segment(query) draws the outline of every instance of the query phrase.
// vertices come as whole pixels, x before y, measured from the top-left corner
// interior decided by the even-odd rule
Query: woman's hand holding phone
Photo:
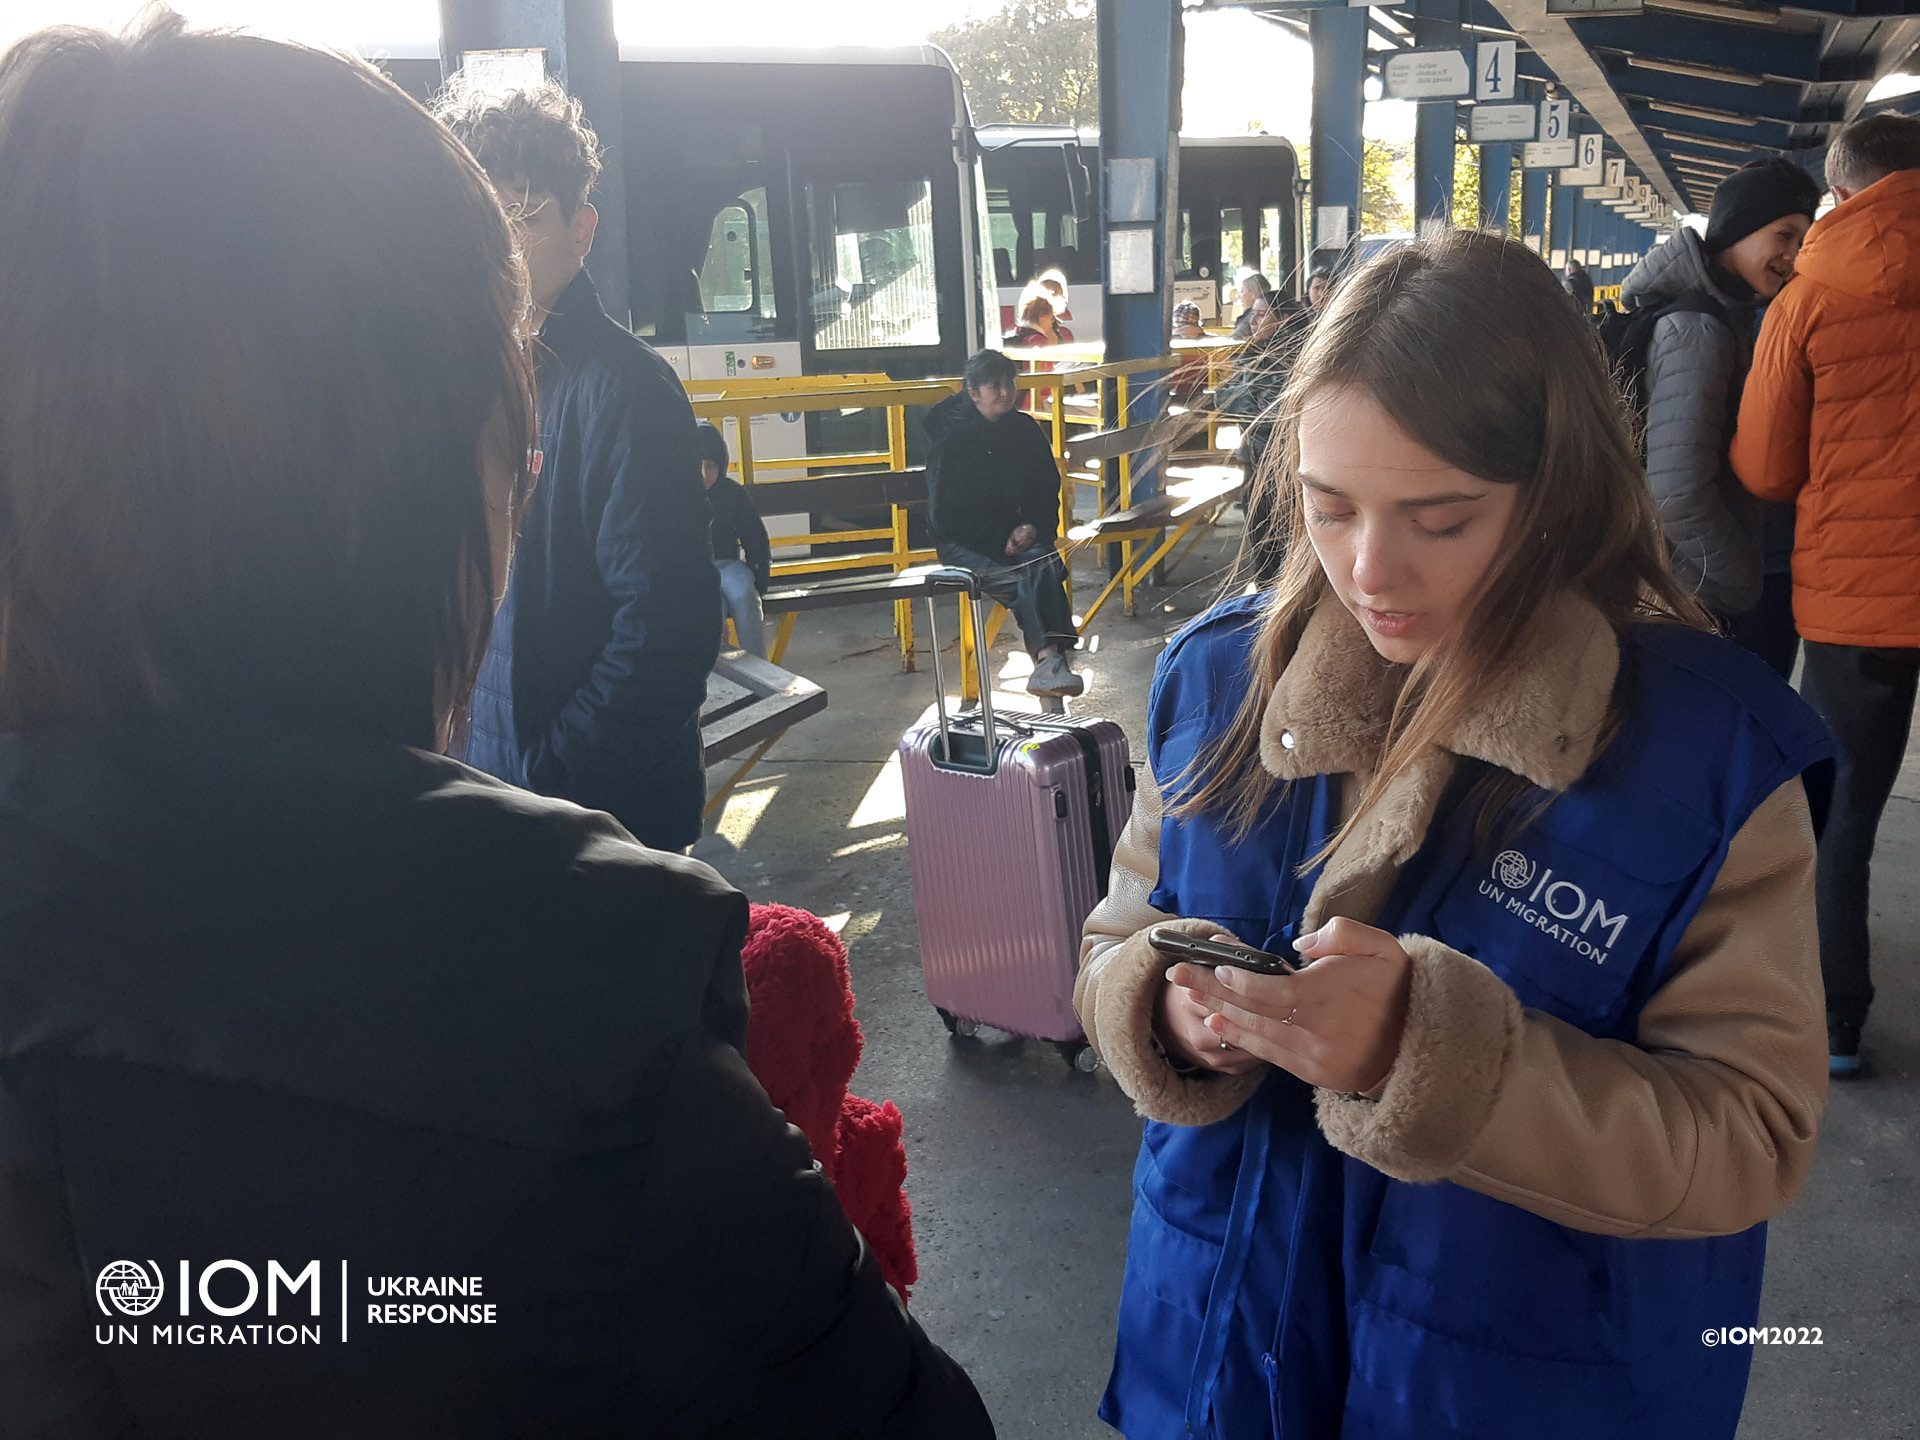
[[[1162,1046],[1172,1058],[1182,1063],[1222,1074],[1241,1075],[1257,1069],[1267,1062],[1257,1056],[1237,1047],[1222,1048],[1219,1036],[1207,1027],[1214,1011],[1193,998],[1190,991],[1174,983],[1161,987],[1154,1027]],[[1205,967],[1182,965],[1173,967],[1176,972],[1200,972]]]
[[[1295,975],[1262,975],[1235,967],[1212,968],[1187,962],[1172,967],[1161,1011],[1168,1025],[1163,1041],[1180,1040],[1183,1058],[1212,1069],[1243,1073],[1254,1065],[1209,1063],[1238,1056],[1278,1065],[1314,1085],[1343,1092],[1366,1092],[1383,1082],[1397,1055],[1407,1010],[1412,962],[1394,935],[1341,917],[1295,943],[1304,961],[1315,962]],[[1219,1050],[1222,1039],[1232,1048]]]

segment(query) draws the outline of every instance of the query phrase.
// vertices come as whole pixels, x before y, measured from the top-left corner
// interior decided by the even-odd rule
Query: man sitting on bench
[[[1030,416],[1017,411],[1017,369],[1004,353],[986,349],[968,360],[963,391],[933,406],[926,417],[925,432],[931,444],[926,472],[932,529],[940,562],[974,572],[983,593],[1012,611],[1035,665],[1027,690],[1039,696],[1079,695],[1086,686],[1066,660],[1079,641],[1065,587],[1065,569],[1056,548],[1062,480],[1044,429]]]

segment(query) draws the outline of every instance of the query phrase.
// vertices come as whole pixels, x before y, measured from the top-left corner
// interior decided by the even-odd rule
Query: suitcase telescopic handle
[[[940,588],[965,595],[972,614],[976,664],[980,677],[980,705],[987,756],[990,764],[997,753],[997,736],[991,700],[991,679],[985,675],[985,658],[982,650],[985,632],[978,579],[972,572],[958,567],[940,567],[926,573],[926,581]],[[936,700],[941,736],[942,760],[952,762],[949,719],[947,714],[937,626],[935,597],[929,594],[929,640],[933,655],[936,685]]]

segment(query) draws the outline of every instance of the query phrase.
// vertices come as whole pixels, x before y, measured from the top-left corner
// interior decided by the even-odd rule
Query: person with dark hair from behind
[[[1753,346],[1757,308],[1781,292],[1819,204],[1820,187],[1805,170],[1783,159],[1752,162],[1718,184],[1704,234],[1684,226],[1635,265],[1624,283],[1623,300],[1650,326],[1643,350],[1646,472],[1658,506],[1675,573],[1728,628],[1733,637],[1785,674],[1791,670],[1790,648],[1783,662],[1775,639],[1739,622],[1761,599],[1764,558],[1764,515],[1733,474],[1727,455]]]
[[[538,327],[541,477],[525,520],[516,563],[474,694],[465,757],[472,765],[531,789],[609,812],[647,845],[683,851],[701,834],[705,785],[698,717],[720,640],[718,575],[708,559],[709,510],[702,493],[693,415],[681,383],[665,361],[604,311],[585,267],[598,216],[587,198],[600,169],[599,145],[578,104],[554,83],[506,93],[470,84],[456,74],[436,112],[485,169],[521,236]]]
[[[1035,666],[1026,688],[1034,695],[1079,695],[1086,685],[1066,659],[1079,642],[1071,607],[1065,593],[1065,568],[1056,548],[1061,489],[1060,473],[1044,430],[1031,416],[1017,411],[1017,372],[1012,361],[1000,351],[984,350],[972,356],[965,369],[963,389],[929,409],[924,429],[931,446],[927,464],[930,518],[940,562],[974,572],[984,593],[1013,613]]]
[[[744,487],[726,474],[731,458],[724,436],[708,421],[698,422],[701,475],[712,511],[712,547],[726,615],[733,621],[741,648],[764,659],[767,653],[761,597],[770,586],[771,544],[766,528]]]
[[[1589,271],[1578,263],[1568,262],[1560,281],[1582,317],[1590,323],[1595,319],[1594,300],[1596,287]]]
[[[1843,754],[1830,818],[1820,840],[1818,886],[1831,1074],[1851,1077],[1860,1069],[1860,1039],[1874,995],[1869,966],[1869,877],[1878,826],[1906,752],[1920,678],[1920,396],[1914,367],[1920,352],[1920,119],[1888,113],[1843,128],[1827,152],[1824,171],[1837,206],[1814,226],[1798,260],[1797,277],[1765,316],[1731,458],[1742,483],[1763,501],[1795,503],[1790,616],[1805,642],[1802,692],[1838,738]]]
[[[993,1429],[968,1379],[908,1317],[795,1130],[770,1104],[745,1063],[744,898],[705,865],[643,847],[609,817],[515,788],[440,754],[480,659],[531,477],[534,430],[524,279],[511,230],[485,174],[417,104],[359,60],[232,33],[195,34],[158,9],[125,38],[70,26],[26,36],[0,59],[0,537],[0,1283],[0,1431],[10,1440],[261,1440],[276,1437],[989,1437]],[[462,1292],[404,1307],[375,1288],[384,1277],[459,1277]]]

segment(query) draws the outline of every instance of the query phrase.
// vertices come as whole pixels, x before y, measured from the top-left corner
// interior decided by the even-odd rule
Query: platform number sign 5
[[[1542,102],[1540,109],[1539,140],[1546,142],[1561,142],[1569,138],[1571,118],[1571,100],[1550,100]]]
[[[1516,93],[1517,43],[1513,41],[1481,42],[1476,48],[1475,87],[1475,101],[1511,101]]]

